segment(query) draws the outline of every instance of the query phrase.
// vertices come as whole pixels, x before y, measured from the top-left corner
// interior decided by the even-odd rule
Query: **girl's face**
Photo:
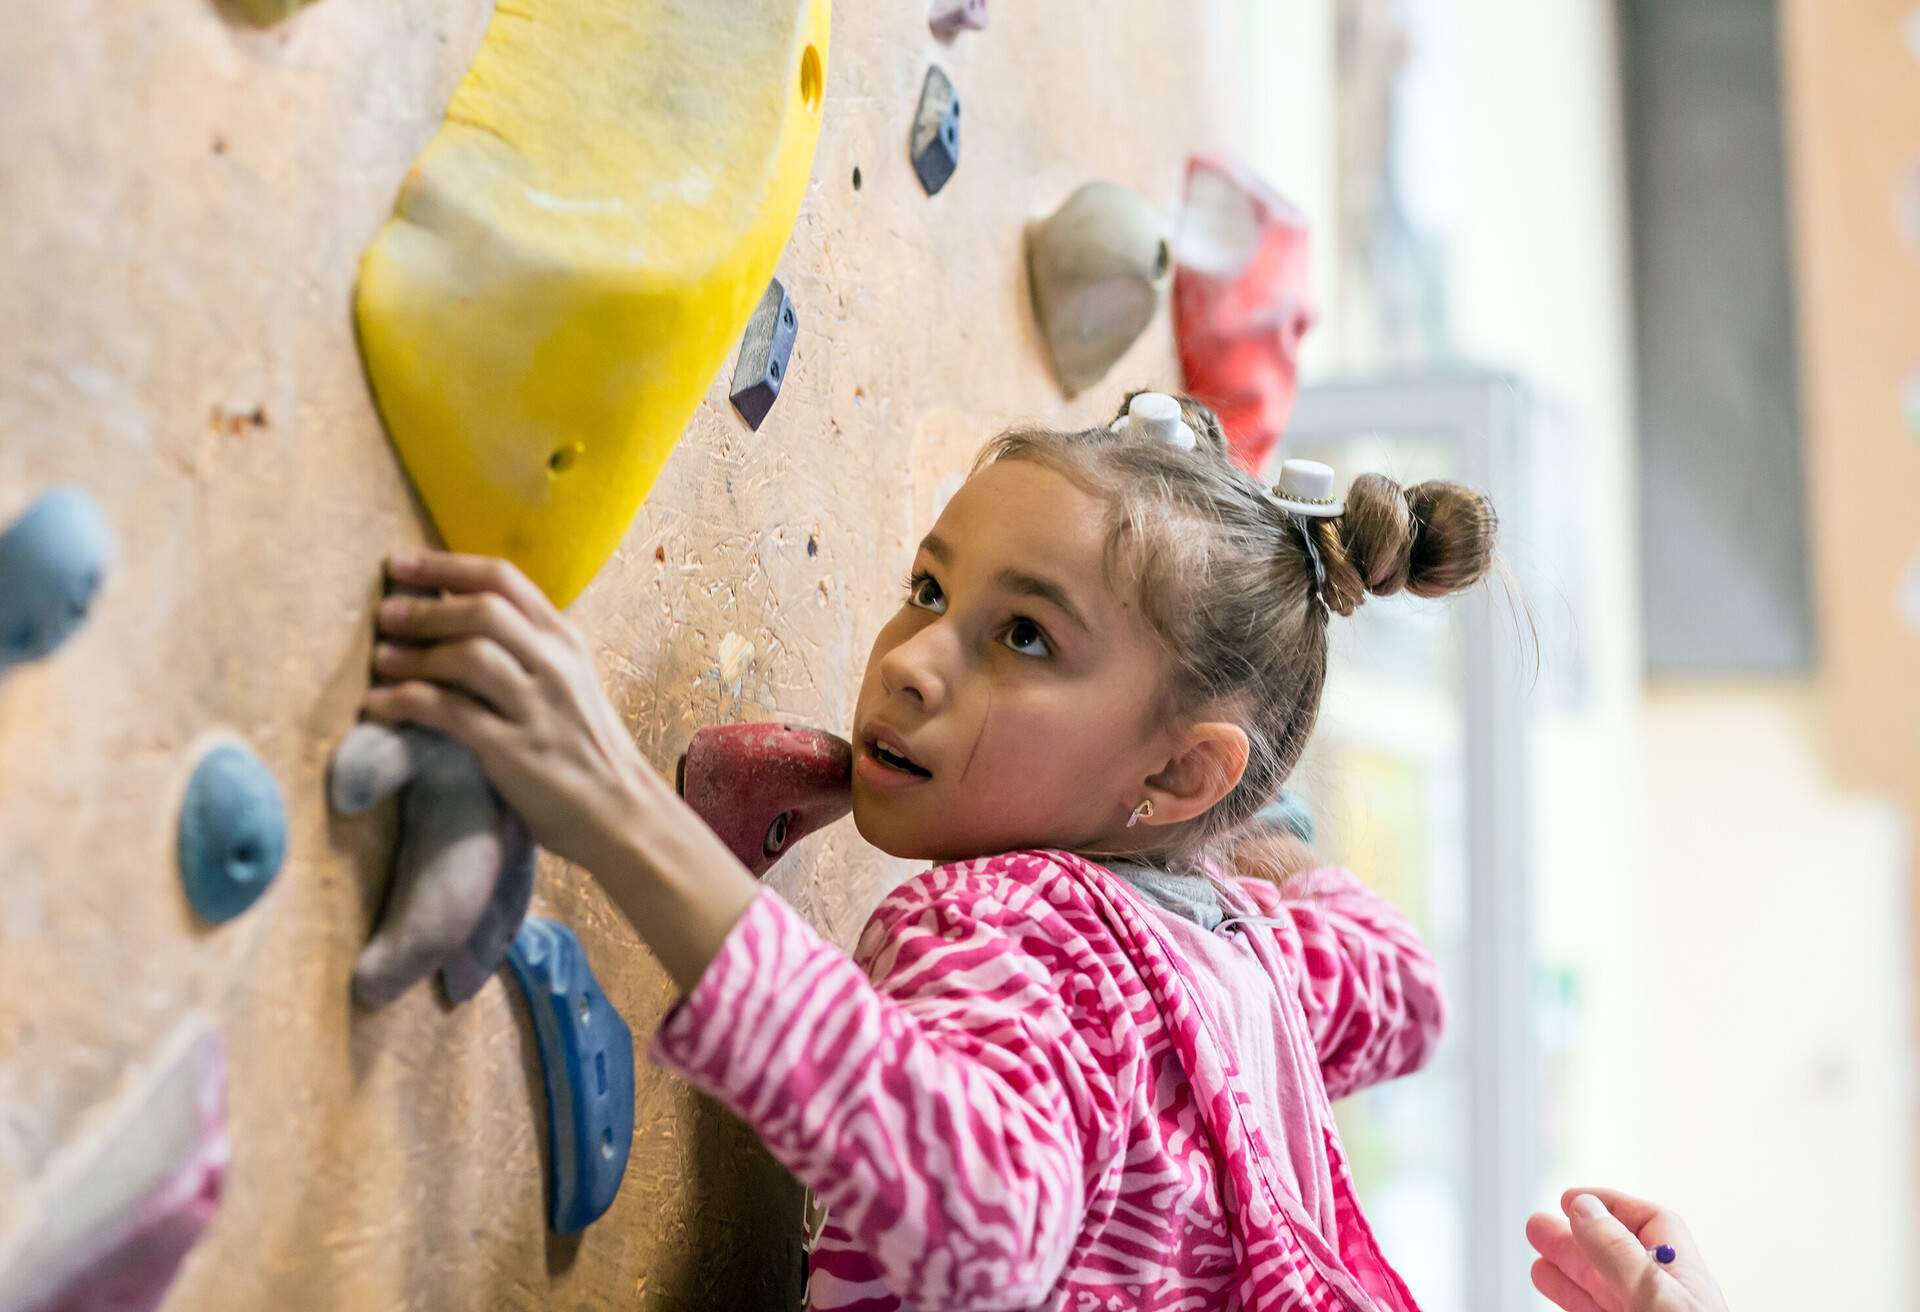
[[[1121,596],[1107,576],[1104,505],[1062,475],[1032,461],[1006,460],[987,467],[960,488],[920,546],[903,606],[875,639],[855,712],[854,817],[865,839],[895,856],[947,861],[1030,847],[1121,850],[1128,846],[1126,820],[1174,745],[1152,711],[1169,666],[1132,596]]]

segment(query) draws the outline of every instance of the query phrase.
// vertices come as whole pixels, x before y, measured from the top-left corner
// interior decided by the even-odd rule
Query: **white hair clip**
[[[1126,414],[1116,418],[1110,426],[1110,432],[1136,432],[1163,441],[1179,449],[1192,450],[1198,445],[1194,430],[1184,421],[1179,402],[1170,395],[1143,391],[1131,400]]]
[[[1345,500],[1333,497],[1334,471],[1325,464],[1308,460],[1290,459],[1283,462],[1278,483],[1269,494],[1271,500],[1279,507],[1296,514],[1312,518],[1332,518],[1344,515]]]

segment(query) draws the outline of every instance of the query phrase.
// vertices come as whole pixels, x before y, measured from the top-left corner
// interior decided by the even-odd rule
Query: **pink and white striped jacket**
[[[894,890],[874,912],[850,961],[770,891],[755,901],[693,990],[663,1020],[650,1056],[710,1093],[753,1127],[771,1151],[829,1210],[812,1258],[809,1307],[837,1312],[969,1309],[1416,1312],[1412,1296],[1381,1255],[1357,1204],[1328,1099],[1419,1067],[1443,1025],[1437,971],[1408,925],[1345,871],[1319,871],[1281,892],[1260,880],[1219,881],[1228,916],[1257,919],[1211,934],[1148,903],[1105,869],[1065,852],[1021,852],[931,869]]]

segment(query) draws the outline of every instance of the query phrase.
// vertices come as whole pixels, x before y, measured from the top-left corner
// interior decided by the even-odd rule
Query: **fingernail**
[[[1578,1218],[1590,1220],[1601,1218],[1608,1214],[1604,1205],[1596,1196],[1588,1194],[1579,1194],[1572,1200],[1569,1210],[1571,1215]]]
[[[389,571],[393,573],[403,573],[410,572],[418,568],[421,560],[417,554],[410,552],[395,552],[389,556],[388,565]]]
[[[381,624],[398,624],[404,621],[408,613],[408,602],[400,598],[388,598],[381,602],[377,611],[377,618]]]
[[[381,643],[376,646],[374,652],[374,661],[377,666],[384,668],[389,667],[397,661],[399,654],[397,647],[391,644]]]

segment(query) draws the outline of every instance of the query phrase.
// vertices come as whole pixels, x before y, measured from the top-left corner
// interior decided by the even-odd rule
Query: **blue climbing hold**
[[[1310,845],[1314,842],[1315,828],[1310,809],[1299,794],[1284,790],[1256,815],[1256,821],[1272,828],[1288,831],[1302,842]]]
[[[84,621],[104,575],[113,547],[113,535],[94,499],[77,488],[61,486],[44,493],[0,537],[0,673],[46,656],[64,642]]]
[[[262,761],[247,747],[225,742],[209,751],[194,769],[180,819],[178,856],[187,896],[197,914],[209,923],[224,923],[246,910],[264,893],[280,869],[286,850],[286,817],[279,785]]]
[[[603,1214],[618,1194],[629,1155],[634,1123],[635,1079],[631,1031],[598,986],[577,937],[565,925],[535,918],[521,925],[507,957],[528,999],[543,1064],[549,1112],[552,1172],[551,1225],[559,1233],[579,1232]]]

